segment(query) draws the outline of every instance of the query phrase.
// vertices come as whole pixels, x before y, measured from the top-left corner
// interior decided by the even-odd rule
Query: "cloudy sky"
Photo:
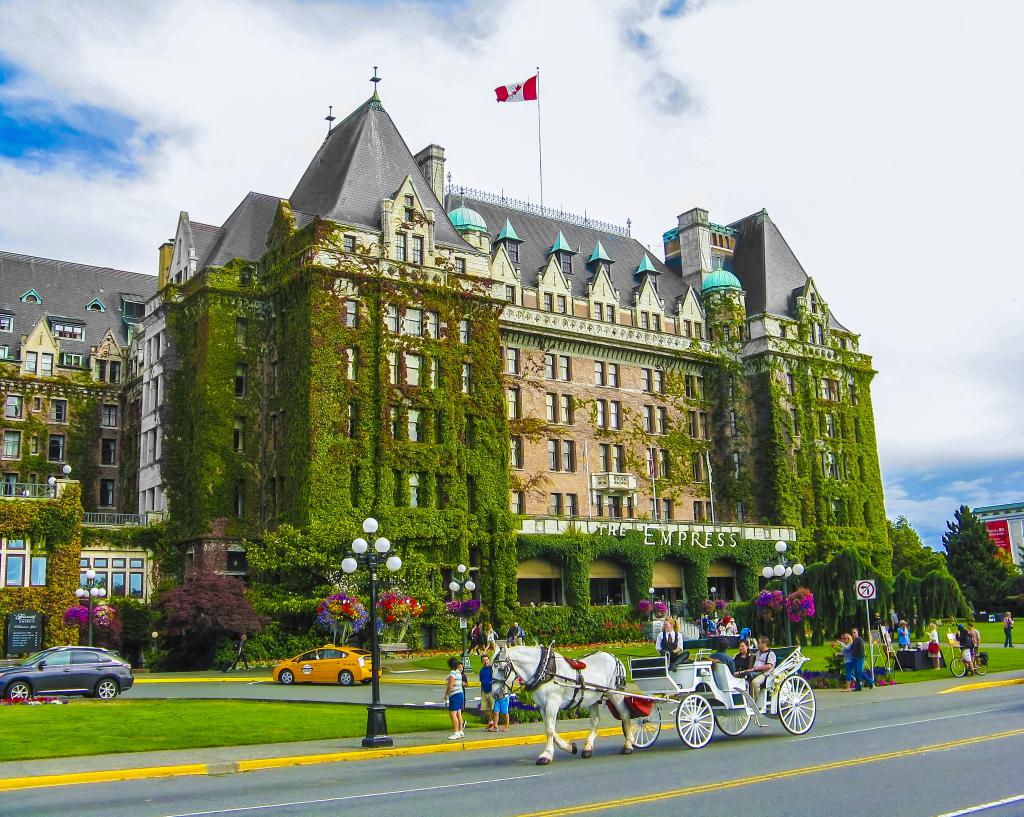
[[[765,206],[842,322],[858,331],[879,372],[873,391],[889,515],[906,514],[933,545],[955,505],[1024,500],[1021,262],[1011,248],[1021,218],[1023,119],[1019,109],[1024,5],[1017,2],[754,0],[687,0],[423,2],[60,2],[0,0],[0,249],[156,273],[156,246],[173,233],[178,211],[219,225],[248,190],[287,197],[323,137],[327,105],[343,116],[369,95],[372,66],[380,65],[382,98],[413,151],[433,141],[445,146],[454,182],[537,200],[535,106],[495,104],[492,87],[526,78],[541,66],[546,203],[632,226],[655,250],[677,214],[699,204],[724,224]]]

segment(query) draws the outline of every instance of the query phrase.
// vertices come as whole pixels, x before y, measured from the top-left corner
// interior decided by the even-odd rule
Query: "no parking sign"
[[[875,599],[877,594],[876,585],[874,580],[858,580],[855,584],[855,590],[858,600],[862,600],[867,601]]]

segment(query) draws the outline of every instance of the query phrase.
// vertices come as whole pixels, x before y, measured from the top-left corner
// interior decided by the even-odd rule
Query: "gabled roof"
[[[749,315],[767,313],[787,317],[795,317],[794,291],[803,289],[808,280],[808,275],[765,209],[728,225],[739,233],[733,260],[733,272],[741,283],[746,295],[746,308]],[[830,328],[849,331],[838,322],[830,312]]]
[[[235,258],[257,262],[266,253],[268,236],[278,206],[281,200],[278,196],[249,192],[227,219],[221,229],[191,221],[192,233],[199,267],[222,265]],[[297,226],[301,228],[310,222],[314,217],[306,213],[293,211]],[[200,251],[200,240],[206,242],[207,249],[205,254]]]
[[[20,346],[21,336],[26,334],[42,319],[47,326],[51,318],[63,318],[85,326],[85,341],[61,338],[60,343],[62,350],[87,354],[90,346],[97,345],[109,328],[122,346],[127,343],[128,331],[116,298],[123,293],[137,296],[143,301],[156,291],[157,276],[0,251],[0,311],[15,315],[14,333],[0,333],[0,343],[11,346],[12,350]],[[30,289],[36,290],[42,299],[42,304],[22,303],[19,296]],[[107,306],[106,312],[89,311],[86,306],[97,297]]]
[[[423,176],[408,147],[390,117],[377,100],[371,98],[332,129],[313,158],[289,199],[293,209],[339,222],[381,230],[381,201],[392,197],[407,176],[411,177],[417,194],[425,209],[433,209],[436,215],[435,242],[467,251],[473,251],[455,230],[445,216],[446,211]]]
[[[489,224],[501,224],[514,218],[517,231],[522,241],[519,249],[521,285],[528,288],[536,287],[538,274],[547,261],[552,237],[561,232],[569,246],[579,252],[600,242],[614,263],[609,266],[609,277],[620,298],[620,306],[631,308],[631,293],[636,284],[632,271],[640,264],[647,248],[636,239],[540,214],[533,213],[510,206],[481,200],[465,194],[465,202],[484,217]],[[679,276],[662,274],[658,281],[659,292],[667,303],[685,293],[685,285]],[[591,275],[578,274],[569,276],[574,297],[587,298]],[[650,259],[659,272],[664,273],[668,270],[656,256]],[[448,194],[447,201],[453,206],[462,201],[462,195]]]

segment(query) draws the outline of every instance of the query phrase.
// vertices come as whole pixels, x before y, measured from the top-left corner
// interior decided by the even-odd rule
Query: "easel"
[[[904,671],[901,665],[891,640],[891,636],[886,626],[879,624],[880,641],[883,647],[885,659],[885,666],[887,673],[891,673],[893,666],[897,667],[900,671]]]

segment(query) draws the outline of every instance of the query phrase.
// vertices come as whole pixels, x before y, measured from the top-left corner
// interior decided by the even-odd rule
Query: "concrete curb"
[[[1011,679],[972,683],[962,685],[939,691],[937,694],[944,694],[966,692],[990,688],[1024,684],[1024,678]]]
[[[367,750],[358,750],[330,753],[250,759],[246,760],[133,768],[0,779],[0,791],[6,791],[181,776],[222,775],[253,771],[344,762],[501,748],[545,743],[547,738],[543,733],[485,740],[450,742],[417,746]],[[589,729],[560,733],[561,738],[571,741],[585,738],[589,733]],[[605,737],[622,734],[620,726],[598,729],[598,736]]]

